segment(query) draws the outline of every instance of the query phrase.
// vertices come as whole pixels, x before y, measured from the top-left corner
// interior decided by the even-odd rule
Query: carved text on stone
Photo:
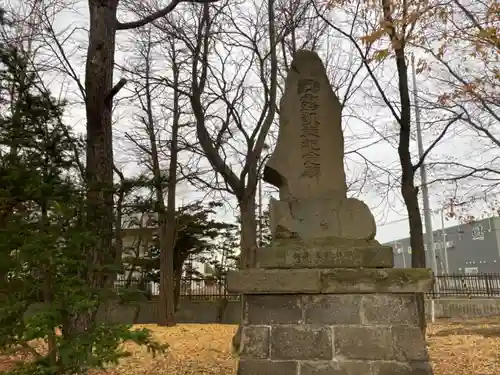
[[[300,133],[301,148],[304,165],[305,170],[303,176],[311,178],[319,176],[320,172],[320,158],[319,135],[319,122],[317,118],[318,100],[318,93],[320,89],[320,85],[318,81],[313,79],[302,79],[298,81],[298,92],[300,99],[301,135]]]

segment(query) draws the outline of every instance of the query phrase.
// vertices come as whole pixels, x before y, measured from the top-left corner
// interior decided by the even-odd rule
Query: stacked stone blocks
[[[325,68],[316,52],[300,50],[296,53],[287,76],[280,104],[280,125],[276,146],[264,169],[263,179],[279,189],[279,200],[270,201],[270,228],[273,238],[271,246],[256,251],[256,266],[228,274],[228,290],[243,294],[243,314],[238,349],[240,358],[237,375],[432,375],[432,370],[428,360],[425,340],[418,325],[415,293],[425,292],[431,287],[432,273],[427,269],[394,269],[392,249],[375,242],[376,228],[375,219],[366,204],[348,196],[344,167],[344,144],[341,120],[342,106],[329,81]]]
[[[427,354],[421,345],[415,345],[407,337],[422,336],[419,329],[414,297],[406,295],[364,295],[286,295],[282,296],[260,295],[248,296],[245,302],[244,321],[240,357],[240,372],[247,374],[347,375],[354,374],[378,375],[401,374],[415,375],[426,374]],[[394,313],[390,318],[387,314],[389,309]]]
[[[419,327],[415,293],[428,289],[431,284],[431,271],[426,269],[392,269],[392,249],[367,242],[365,251],[346,241],[330,240],[301,241],[295,240],[279,240],[269,247],[258,251],[258,263],[260,268],[238,271],[229,275],[228,284],[231,290],[245,293],[238,371],[239,375],[432,375],[424,338]],[[333,251],[335,258],[322,251],[330,247]],[[300,258],[292,255],[296,247],[301,254]],[[287,261],[283,257],[283,248],[288,248]],[[376,247],[376,257],[366,256]],[[346,269],[348,261],[358,266]]]

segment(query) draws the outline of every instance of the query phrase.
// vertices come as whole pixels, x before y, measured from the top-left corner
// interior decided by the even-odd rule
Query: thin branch
[[[418,161],[413,167],[413,172],[414,172],[420,168],[424,162],[425,159],[428,154],[432,151],[439,141],[443,138],[447,131],[451,126],[453,124],[457,121],[461,119],[463,115],[461,114],[460,114],[448,122],[440,134],[425,151]]]
[[[170,13],[182,2],[201,3],[203,4],[208,3],[213,3],[219,0],[173,0],[171,3],[162,9],[155,12],[139,20],[135,21],[127,22],[123,23],[117,20],[116,30],[126,30],[138,28],[142,26],[146,25],[162,17],[164,17]]]

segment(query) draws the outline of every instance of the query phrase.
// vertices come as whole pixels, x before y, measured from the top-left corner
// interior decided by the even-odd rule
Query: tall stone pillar
[[[317,54],[300,50],[295,57],[286,82],[285,94],[281,103],[280,131],[276,148],[265,170],[265,179],[280,189],[280,200],[271,202],[271,228],[274,238],[271,246],[257,250],[257,267],[233,272],[228,275],[228,290],[244,294],[243,316],[237,375],[432,375],[424,337],[419,328],[415,293],[427,291],[432,285],[432,272],[428,269],[394,269],[392,249],[375,242],[375,221],[367,206],[361,201],[346,197],[342,131],[340,125],[340,105],[328,82],[324,67]]]

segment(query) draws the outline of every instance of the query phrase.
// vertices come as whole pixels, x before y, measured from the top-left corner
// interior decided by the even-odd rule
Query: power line
[[[395,220],[391,220],[393,221],[386,222],[380,225],[377,225],[378,228],[390,225],[401,222],[409,220],[408,219],[408,217],[406,217],[401,219]]]

